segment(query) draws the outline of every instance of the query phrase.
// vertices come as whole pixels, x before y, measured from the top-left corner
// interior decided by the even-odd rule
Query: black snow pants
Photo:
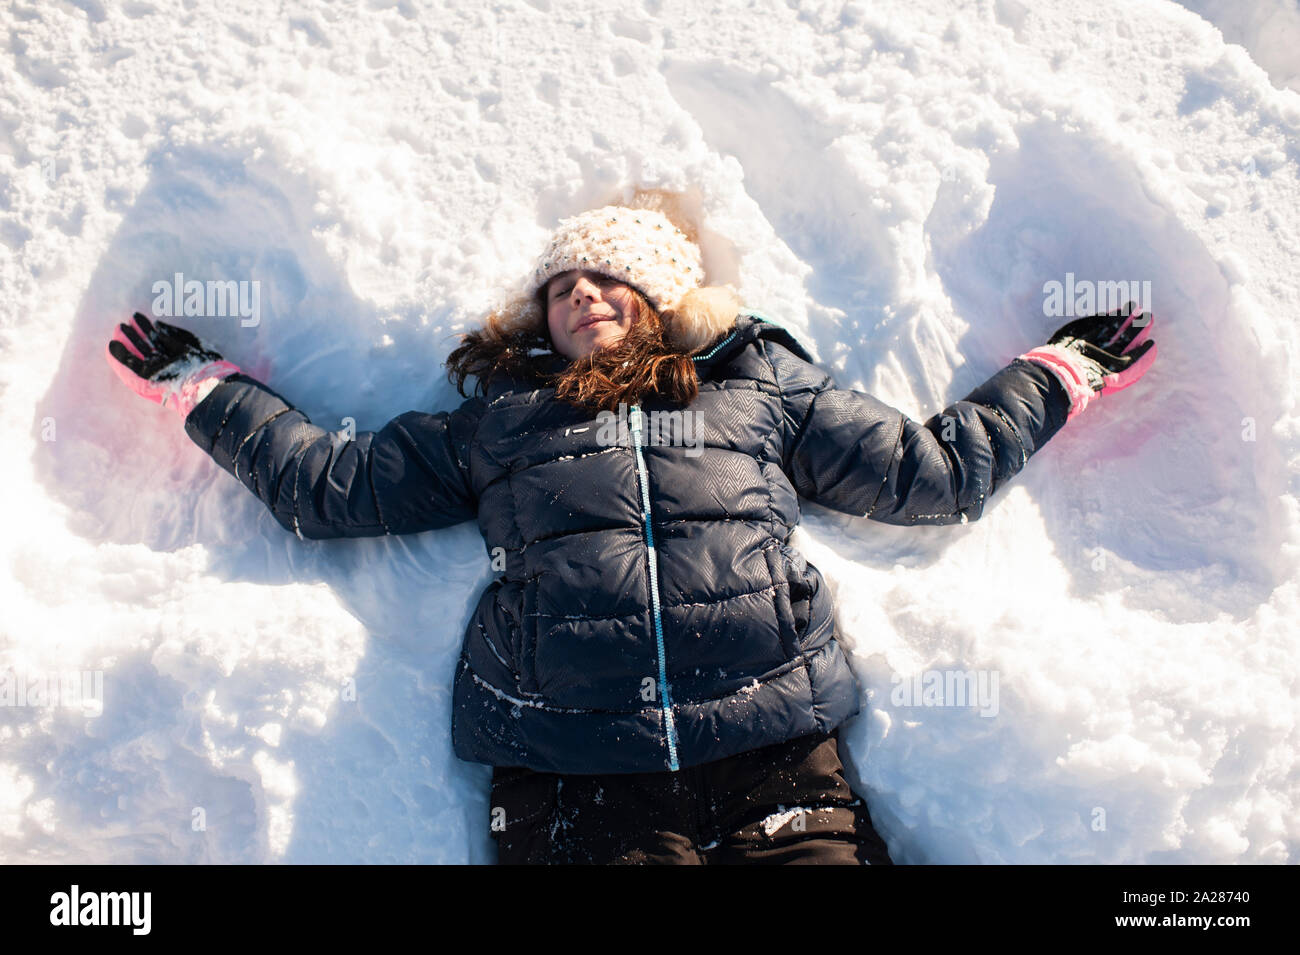
[[[542,773],[519,767],[495,767],[492,780],[490,828],[502,864],[892,864],[886,846],[873,828],[865,801],[854,794],[844,776],[838,752],[838,731],[794,739],[676,772],[594,775]]]

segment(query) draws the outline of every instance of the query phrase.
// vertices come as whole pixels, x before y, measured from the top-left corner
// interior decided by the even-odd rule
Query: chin
[[[623,338],[625,333],[622,330],[610,331],[601,330],[595,337],[590,340],[589,344],[584,353],[587,354],[598,349],[615,343],[619,341]]]

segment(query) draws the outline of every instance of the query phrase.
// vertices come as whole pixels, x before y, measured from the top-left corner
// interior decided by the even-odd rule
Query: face
[[[622,338],[635,320],[636,310],[629,287],[615,279],[590,271],[567,271],[552,278],[546,287],[547,317],[552,341],[557,352],[571,359],[583,357]]]

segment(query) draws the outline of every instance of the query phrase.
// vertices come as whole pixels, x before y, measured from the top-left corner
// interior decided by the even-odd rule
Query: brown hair
[[[616,413],[620,402],[631,405],[653,394],[675,405],[687,406],[698,394],[698,381],[691,356],[670,344],[664,331],[672,318],[672,312],[658,313],[640,292],[629,286],[635,319],[627,332],[618,340],[570,362],[558,372],[547,372],[555,354],[546,319],[546,283],[536,292],[534,304],[543,317],[542,322],[520,322],[517,313],[523,309],[497,311],[489,316],[482,328],[462,335],[462,343],[447,357],[448,378],[454,381],[460,394],[468,398],[464,383],[471,375],[477,379],[476,392],[486,395],[490,383],[499,376],[535,381],[544,386],[556,388],[556,398],[594,413],[604,409]]]
[[[491,382],[499,376],[531,380],[556,388],[556,397],[580,408],[616,412],[620,401],[629,405],[653,394],[679,406],[691,403],[698,393],[698,380],[691,356],[731,326],[742,303],[731,286],[707,286],[690,291],[670,309],[658,312],[637,289],[629,286],[636,316],[628,332],[615,342],[569,363],[559,372],[547,372],[556,355],[547,320],[546,282],[531,296],[520,296],[489,315],[481,328],[461,336],[461,343],[447,358],[448,375],[464,397],[467,377],[477,378],[476,392],[485,395]],[[699,196],[658,189],[638,189],[625,205],[659,211],[691,242],[698,244]]]

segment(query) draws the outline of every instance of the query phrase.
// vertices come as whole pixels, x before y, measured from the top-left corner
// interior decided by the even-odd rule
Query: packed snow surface
[[[0,11],[8,44],[0,50],[0,493],[0,862],[490,862],[488,767],[459,761],[450,750],[450,690],[465,620],[493,571],[475,523],[405,538],[302,542],[188,440],[175,413],[140,400],[113,376],[102,354],[115,323],[153,307],[158,281],[258,281],[257,314],[175,319],[330,429],[373,430],[407,409],[446,410],[460,402],[441,366],[454,344],[529,268],[558,219],[653,186],[690,191],[703,226],[708,272],[803,339],[842,386],[870,392],[920,420],[941,411],[1067,320],[1044,312],[1049,282],[1148,282],[1160,357],[1142,382],[1096,403],[1051,441],[973,524],[894,528],[808,504],[795,540],[836,591],[840,632],[863,686],[863,713],[842,730],[847,768],[898,862],[1293,863],[1300,859],[1297,330],[1300,272],[1300,108],[1296,3],[1022,0],[849,2],[328,2],[16,0]]]

